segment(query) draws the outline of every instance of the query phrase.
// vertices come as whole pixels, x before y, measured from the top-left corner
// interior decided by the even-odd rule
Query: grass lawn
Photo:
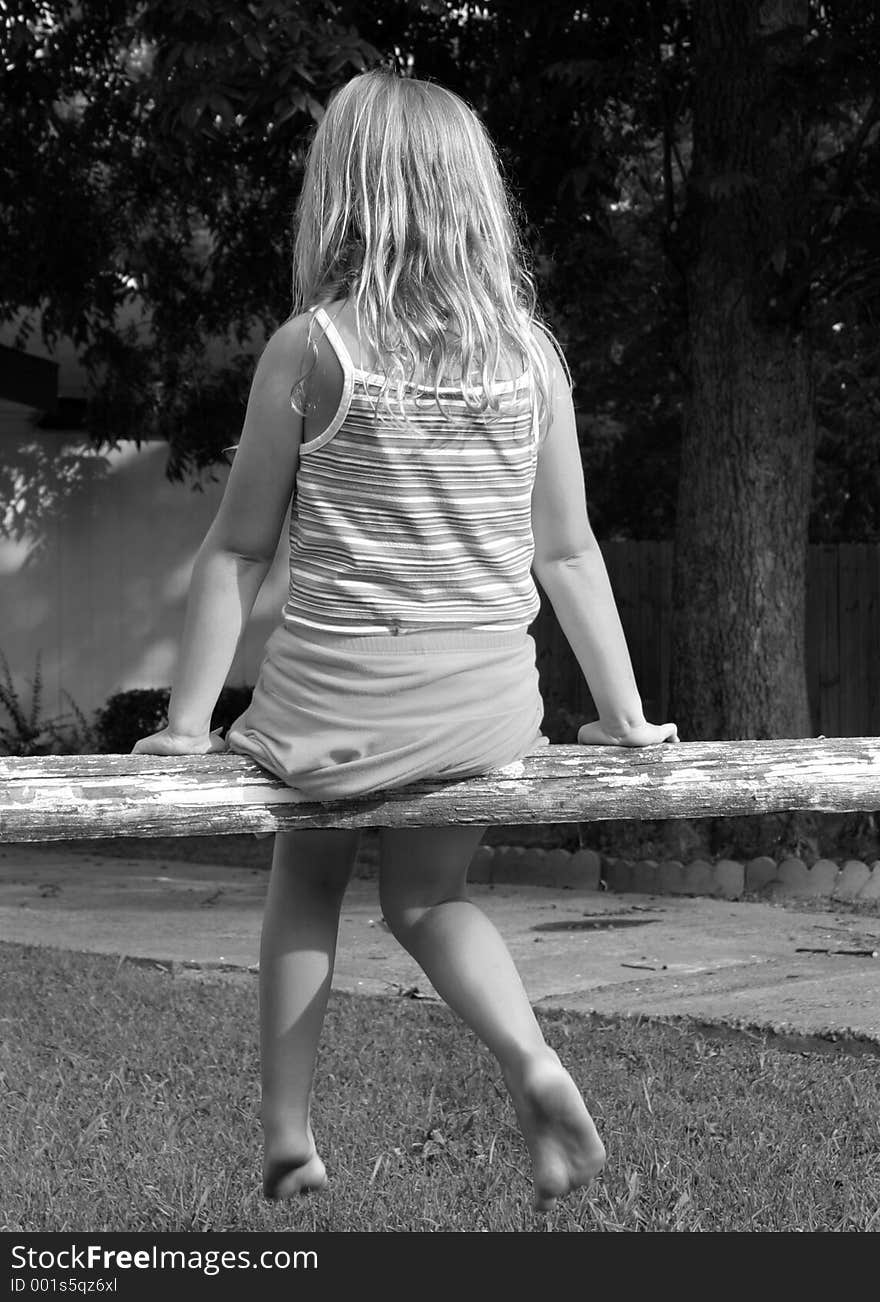
[[[549,1217],[532,1213],[525,1152],[493,1060],[441,1005],[426,1001],[333,994],[320,1058],[313,1121],[332,1184],[323,1194],[280,1207],[263,1202],[259,1187],[257,988],[255,978],[183,975],[103,957],[0,943],[0,1085],[0,1232],[337,1231],[867,1231],[880,1229],[880,1058],[786,1052],[758,1038],[719,1039],[670,1026],[542,1012],[546,1034],[582,1087],[609,1151],[608,1169],[594,1188],[571,1197]]]

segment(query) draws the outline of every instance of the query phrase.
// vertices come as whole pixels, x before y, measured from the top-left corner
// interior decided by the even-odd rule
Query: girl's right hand
[[[221,729],[216,729],[202,736],[195,736],[176,734],[166,727],[153,734],[137,741],[132,749],[131,754],[147,754],[163,756],[172,756],[194,754],[198,755],[227,750],[226,744],[221,735]]]
[[[678,744],[680,740],[678,736],[677,727],[674,723],[652,724],[645,722],[621,732],[616,732],[606,728],[598,720],[581,726],[577,738],[578,744],[635,747],[642,747],[665,743]]]

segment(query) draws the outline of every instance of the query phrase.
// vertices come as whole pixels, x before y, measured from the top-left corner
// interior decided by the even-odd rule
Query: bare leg
[[[467,866],[485,830],[484,826],[416,829],[382,829],[381,839],[380,893],[384,917],[398,940],[418,962],[438,993],[498,1058],[531,1157],[536,1209],[549,1210],[560,1196],[591,1181],[604,1166],[605,1150],[578,1088],[546,1042],[506,945],[490,920],[466,897]]]
[[[323,1187],[327,1174],[316,1148],[309,1121],[309,1108],[318,1044],[332,982],[340,909],[357,851],[358,831],[308,829],[277,833],[262,926],[259,978],[262,1097],[261,1115],[264,1138],[263,1190],[266,1198],[281,1199]]]

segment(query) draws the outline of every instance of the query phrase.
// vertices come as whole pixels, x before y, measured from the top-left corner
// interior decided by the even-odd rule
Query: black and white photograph
[[[396,1261],[348,1255],[323,1234],[860,1233],[880,1231],[880,10],[874,0],[491,0],[0,0],[0,1217],[9,1292],[215,1291],[246,1280],[264,1296]],[[490,1271],[539,1260],[540,1241],[508,1240]]]

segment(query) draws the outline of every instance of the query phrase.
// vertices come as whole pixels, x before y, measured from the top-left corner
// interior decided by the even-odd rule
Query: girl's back
[[[342,397],[344,373],[336,353],[331,346],[317,342],[317,355],[315,361],[314,382],[310,384],[309,402],[304,411],[303,442],[308,441],[324,432],[335,415]],[[359,334],[354,305],[350,299],[329,299],[318,304],[333,322],[355,368],[362,374],[373,378],[384,377],[388,370],[388,359],[378,355],[374,346]],[[497,379],[503,382],[519,377],[523,370],[520,362],[509,355],[500,363]],[[436,378],[429,373],[420,358],[415,378],[432,389]],[[462,378],[460,373],[450,373],[437,377],[442,387],[460,388]],[[456,339],[448,334],[446,340],[451,352],[455,348]],[[478,385],[481,377],[472,375],[471,384]]]
[[[228,731],[229,747],[254,757],[308,800],[404,785],[423,776],[457,776],[503,765],[546,743],[540,731],[543,708],[529,627],[541,605],[531,571],[534,548],[531,514],[539,441],[558,389],[552,346],[536,327],[534,286],[525,264],[493,144],[476,115],[456,96],[435,84],[370,72],[352,80],[333,96],[309,151],[297,215],[294,257],[294,313],[269,343],[255,385],[254,413],[267,401],[273,416],[245,429],[227,495],[242,515],[261,510],[260,488],[276,519],[282,496],[281,466],[290,464],[278,403],[283,392],[297,415],[290,514],[290,585],[281,623],[269,643],[250,707]],[[268,467],[279,469],[267,495]]]
[[[492,381],[486,390],[497,410],[475,411],[458,380],[408,382],[402,401],[387,414],[378,410],[389,362],[364,348],[348,303],[314,308],[308,330],[313,363],[303,388],[304,431],[291,524],[290,592],[283,616],[290,624],[346,633],[382,634],[430,628],[525,629],[538,612],[539,600],[530,572],[533,550],[530,510],[537,456],[538,416],[534,387],[527,371]]]
[[[322,435],[330,425],[342,401],[345,379],[344,368],[337,351],[326,339],[324,332],[311,329],[310,334],[313,347],[307,394],[304,386],[298,386],[293,400],[303,403],[303,443]],[[332,322],[356,373],[371,380],[384,379],[388,372],[388,359],[380,356],[368,339],[359,334],[354,305],[349,298],[323,301],[317,305]],[[451,372],[439,377],[431,374],[420,358],[416,371],[416,380],[430,393],[438,379],[441,388],[459,391],[462,381],[461,374]],[[523,375],[522,365],[509,356],[500,363],[497,379],[501,385]],[[450,336],[446,336],[450,351],[455,348],[455,340]],[[478,387],[481,377],[472,375],[471,384]]]

